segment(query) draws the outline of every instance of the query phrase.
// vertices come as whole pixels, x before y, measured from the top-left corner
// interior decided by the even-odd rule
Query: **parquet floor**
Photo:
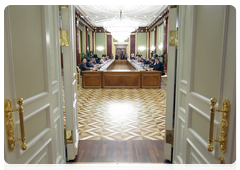
[[[166,79],[162,81],[162,89],[82,89],[78,89],[78,118],[79,140],[164,140],[165,130],[166,95]],[[65,116],[64,117],[64,126],[65,124]],[[63,113],[65,114],[65,108]]]

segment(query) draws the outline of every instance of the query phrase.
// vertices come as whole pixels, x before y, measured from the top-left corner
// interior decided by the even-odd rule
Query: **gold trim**
[[[66,130],[66,144],[73,144],[73,131],[71,130]]]
[[[17,104],[19,105],[18,109],[12,110],[12,108],[11,101],[8,99],[5,100],[4,105],[5,124],[6,130],[7,143],[8,147],[8,151],[11,152],[13,151],[15,146],[15,142],[21,140],[22,144],[20,149],[25,151],[27,148],[25,132],[24,123],[23,106],[22,108],[23,103],[24,103],[22,98],[18,98],[20,99],[17,99]],[[14,139],[14,123],[13,121],[12,112],[14,112],[17,111],[19,112],[19,116],[21,131],[21,138],[17,139]]]
[[[210,109],[210,118],[209,135],[208,141],[209,145],[208,144],[207,149],[210,153],[211,152],[214,150],[214,146],[212,144],[214,141],[219,143],[220,145],[220,149],[222,153],[224,153],[226,152],[227,144],[228,128],[230,104],[228,99],[226,99],[224,100],[222,110],[216,110],[215,107],[214,107],[217,102],[218,101],[214,98],[211,98],[210,101],[211,106]],[[222,113],[221,130],[220,139],[218,140],[213,139],[214,121],[214,119],[215,111],[220,112]]]
[[[91,167],[149,167],[149,168],[153,167],[160,168],[167,167],[171,167],[173,166],[169,163],[131,163],[115,162],[66,162],[66,166],[74,166]]]
[[[173,147],[174,135],[174,130],[166,130],[166,143],[171,144]]]
[[[59,5],[59,8],[64,9],[68,8],[68,5]]]
[[[59,39],[60,42],[60,46],[69,46],[69,32],[66,30],[60,30],[59,33],[60,41]]]
[[[170,33],[170,39],[169,37],[170,42],[169,40],[169,46],[178,46],[178,30],[174,30],[170,31],[169,35]]]
[[[222,157],[218,157],[220,158],[218,159],[220,164],[226,164],[225,161],[225,159],[221,156]]]

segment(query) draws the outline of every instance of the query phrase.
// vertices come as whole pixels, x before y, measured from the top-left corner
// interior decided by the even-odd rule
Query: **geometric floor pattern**
[[[81,89],[78,90],[78,118],[79,140],[164,140],[165,130],[166,97],[166,85],[163,80],[162,89]]]

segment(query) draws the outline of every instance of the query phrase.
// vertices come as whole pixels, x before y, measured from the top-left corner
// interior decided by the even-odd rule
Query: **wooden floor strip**
[[[171,167],[173,166],[169,163],[132,163],[116,162],[69,162],[66,164],[66,168],[68,166],[73,166],[90,167],[137,167],[141,168],[139,167],[152,168],[160,168],[167,167]]]
[[[164,163],[165,161],[163,152],[164,148],[164,141],[160,140],[159,141],[145,140],[134,140],[128,141],[116,140],[112,141],[106,140],[91,140],[93,141],[87,140],[85,141],[79,140],[79,153],[74,161],[69,161],[69,163],[85,163],[83,162],[94,163],[98,162],[107,163]]]

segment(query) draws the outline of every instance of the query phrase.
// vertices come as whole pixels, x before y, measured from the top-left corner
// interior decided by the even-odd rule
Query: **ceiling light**
[[[96,17],[98,17],[97,15]]]
[[[125,16],[126,17],[122,17],[122,10],[120,10],[120,14],[118,19],[118,17],[116,17],[109,21],[106,21],[104,24],[104,29],[105,29],[110,32],[111,32],[112,36],[119,42],[123,42],[130,36],[131,32],[135,31],[138,27],[138,22],[130,20],[130,19]]]
[[[154,17],[156,17],[155,15]]]
[[[144,17],[146,17],[145,15]]]

